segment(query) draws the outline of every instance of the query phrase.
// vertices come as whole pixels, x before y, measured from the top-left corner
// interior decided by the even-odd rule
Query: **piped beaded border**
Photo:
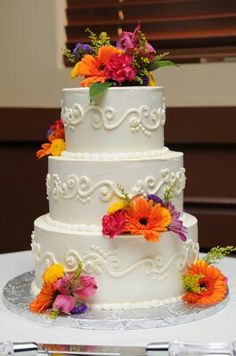
[[[70,224],[57,221],[51,218],[49,214],[46,214],[45,217],[45,222],[50,225],[53,226],[66,230],[72,231],[85,232],[101,232],[101,227],[95,224]]]
[[[97,153],[77,152],[63,151],[61,155],[64,158],[74,159],[85,160],[99,160],[103,161],[110,160],[108,161],[121,160],[141,159],[144,158],[149,159],[161,157],[168,153],[169,149],[165,147],[159,150],[151,150],[140,152],[129,152],[107,153]]]

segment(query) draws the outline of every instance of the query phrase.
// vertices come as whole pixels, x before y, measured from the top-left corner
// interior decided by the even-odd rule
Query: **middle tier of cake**
[[[134,157],[121,159],[115,155],[106,159],[102,156],[98,159],[94,160],[92,157],[88,157],[79,159],[66,157],[49,157],[49,171],[47,177],[47,193],[49,201],[49,211],[51,222],[62,224],[66,229],[66,224],[75,224],[77,230],[86,231],[96,231],[101,229],[101,220],[103,215],[106,214],[108,208],[113,202],[122,197],[121,187],[132,197],[136,195],[145,193],[150,194],[156,194],[162,198],[166,187],[175,183],[175,197],[173,200],[176,210],[183,211],[183,190],[185,186],[185,170],[183,167],[183,153],[165,150],[161,153],[155,153],[142,157]]]

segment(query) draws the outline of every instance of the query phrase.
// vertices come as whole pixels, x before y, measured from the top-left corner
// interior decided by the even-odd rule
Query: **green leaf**
[[[90,101],[94,100],[97,96],[102,95],[111,85],[112,87],[112,83],[108,82],[103,82],[105,83],[95,83],[91,85],[89,89]]]
[[[177,65],[173,62],[169,60],[161,60],[157,59],[153,61],[148,64],[147,69],[150,71],[152,71],[159,68],[167,66],[175,66]]]

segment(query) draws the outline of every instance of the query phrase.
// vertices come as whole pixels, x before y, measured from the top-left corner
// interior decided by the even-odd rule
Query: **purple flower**
[[[71,314],[80,314],[85,313],[88,309],[87,305],[84,303],[80,303],[80,304],[76,306],[71,310]]]
[[[148,86],[149,85],[149,81],[150,81],[148,77],[145,76],[143,79],[143,86]]]
[[[92,50],[90,45],[81,43],[77,43],[75,49],[74,47],[72,54],[73,52],[73,55],[79,58],[80,59],[81,59],[83,55],[91,52],[91,50]]]
[[[52,128],[49,128],[47,132],[47,137],[53,134],[53,132],[54,132]]]
[[[150,194],[147,196],[148,200],[154,200],[152,201],[156,204],[160,203],[159,204],[163,205],[163,200],[161,198],[154,194]]]
[[[53,309],[56,310],[57,310],[63,313],[69,314],[71,311],[75,306],[75,301],[74,297],[68,295],[64,295],[58,294],[53,304]]]
[[[140,55],[138,56],[143,56],[150,57],[150,59],[154,59],[156,51],[155,50],[151,45],[151,44],[147,42],[145,47],[144,49],[140,47],[141,39],[141,26],[142,25],[138,24],[135,29],[134,32],[129,32],[123,31],[121,36],[119,40],[117,41],[116,46],[116,47],[124,50],[128,53],[131,54],[135,51]]]
[[[175,209],[174,205],[170,203],[168,203],[167,202],[166,207],[170,212],[172,217],[172,220],[169,226],[168,225],[168,230],[173,232],[179,235],[179,236],[182,241],[186,241],[187,237],[186,235],[187,233],[187,229],[183,224],[182,220],[179,219],[181,215],[181,212],[177,212]]]

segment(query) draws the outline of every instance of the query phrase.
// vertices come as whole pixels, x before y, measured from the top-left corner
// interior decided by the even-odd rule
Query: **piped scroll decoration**
[[[198,244],[193,242],[192,240],[188,240],[180,252],[175,253],[168,261],[160,254],[155,254],[149,257],[142,258],[125,267],[122,266],[122,256],[118,254],[118,250],[104,250],[98,246],[92,245],[89,250],[82,253],[72,249],[66,250],[64,261],[58,261],[54,253],[50,252],[42,252],[40,244],[34,241],[32,244],[34,257],[38,264],[42,263],[46,260],[47,263],[63,263],[67,272],[72,272],[76,270],[78,266],[78,261],[82,261],[84,270],[86,273],[98,275],[106,274],[114,278],[120,278],[126,276],[134,270],[143,266],[145,273],[154,280],[163,280],[168,278],[168,272],[170,267],[174,262],[178,271],[183,272],[187,265],[195,259],[197,258],[199,249]],[[50,260],[46,259],[50,256]]]
[[[31,242],[32,253],[35,261],[37,265],[39,265],[45,262],[46,265],[49,266],[52,264],[53,264],[57,263],[55,255],[53,252],[49,252],[49,251],[43,253],[41,247],[41,245],[37,242],[36,241],[34,232],[32,232],[31,239],[32,239]]]
[[[60,178],[58,174],[54,174],[52,175],[48,174],[46,183],[47,189],[47,195],[52,194],[53,198],[57,201],[60,197],[67,200],[74,199],[78,200],[82,203],[86,203],[90,201],[90,197],[95,191],[99,190],[99,197],[102,202],[106,202],[112,199],[113,195],[121,197],[122,196],[115,182],[109,180],[105,180],[92,184],[90,180],[87,176],[83,176],[79,177],[76,174],[68,175],[66,182],[61,182]]]
[[[91,196],[97,191],[99,191],[99,199],[103,202],[109,202],[114,196],[122,198],[122,194],[118,187],[118,183],[108,179],[97,182],[94,185],[87,176],[83,176],[79,177],[74,174],[68,175],[67,180],[62,182],[58,174],[48,174],[46,182],[47,190],[47,196],[51,195],[55,201],[60,198],[68,200],[73,199],[79,200],[83,204],[87,203],[91,200]],[[185,169],[181,168],[176,172],[171,171],[169,168],[161,170],[161,179],[158,179],[152,176],[149,176],[142,180],[138,180],[134,187],[133,187],[130,195],[132,197],[138,194],[146,193],[151,194],[157,194],[163,186],[170,184],[173,180],[177,181],[175,192],[175,196],[178,196],[184,188],[185,184]]]
[[[84,108],[78,103],[74,103],[72,108],[68,108],[67,106],[62,106],[62,110],[61,114],[65,127],[75,131],[76,126],[81,125],[85,120],[90,120],[91,124],[94,129],[99,129],[103,128],[109,131],[117,129],[120,126],[126,121],[129,121],[129,125],[133,133],[141,131],[145,135],[149,137],[153,131],[157,130],[161,126],[165,126],[165,104],[163,99],[162,106],[156,109],[152,109],[147,105],[142,105],[138,108],[131,108],[128,110],[118,119],[115,117],[117,116],[114,108],[109,106],[102,108],[94,104],[89,105],[88,107]]]
[[[137,184],[136,185],[132,190],[132,195],[134,196],[138,194],[148,193],[149,194],[156,194],[156,196],[163,186],[166,186],[172,184],[175,180],[176,184],[175,191],[175,196],[176,196],[180,195],[183,190],[185,186],[186,177],[185,176],[185,169],[181,168],[176,172],[171,171],[169,168],[166,168],[161,170],[161,179],[157,179],[152,176],[149,176],[142,180],[138,180]]]

